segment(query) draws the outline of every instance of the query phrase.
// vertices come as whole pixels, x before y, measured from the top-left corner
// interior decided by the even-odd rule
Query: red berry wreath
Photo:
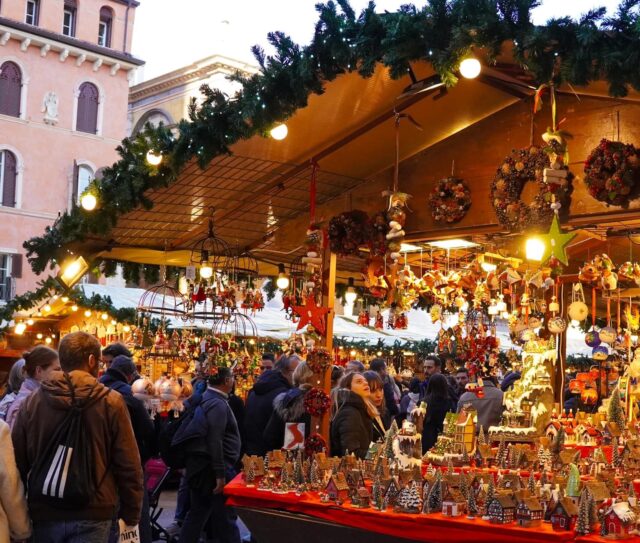
[[[584,165],[585,180],[589,193],[592,197],[609,205],[622,206],[627,206],[639,180],[640,172],[640,153],[633,145],[620,142],[602,139],[600,143],[590,154]]]
[[[328,234],[331,251],[343,256],[359,256],[359,247],[368,244],[371,238],[371,222],[366,212],[359,210],[352,210],[354,211],[345,212],[332,218],[329,223]]]
[[[331,399],[323,390],[316,388],[311,388],[306,394],[303,402],[306,412],[315,417],[319,417],[325,414],[331,408]]]
[[[544,181],[544,169],[551,167],[549,155],[543,150],[535,145],[524,149],[513,150],[498,169],[491,185],[490,193],[491,201],[499,222],[511,231],[521,231],[529,227],[542,226],[548,226],[554,214],[551,204],[555,201],[560,203],[563,208],[567,208],[570,187],[571,173],[567,175],[566,183],[548,183]],[[535,182],[538,187],[538,192],[531,203],[526,203],[520,199],[524,186],[529,182]],[[567,170],[565,166],[561,169]]]
[[[317,375],[323,375],[326,370],[332,365],[332,355],[326,350],[321,348],[317,348],[307,354],[306,363],[313,373]]]
[[[439,180],[429,196],[429,203],[433,220],[437,222],[455,223],[460,221],[466,214],[471,205],[471,199],[470,190],[462,179],[451,177]]]

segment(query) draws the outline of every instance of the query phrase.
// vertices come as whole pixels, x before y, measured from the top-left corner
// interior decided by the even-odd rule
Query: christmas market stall
[[[232,97],[206,86],[176,130],[150,127],[120,145],[121,159],[90,184],[79,205],[63,215],[41,235],[24,243],[34,272],[52,274],[37,291],[16,298],[0,312],[10,335],[25,331],[24,314],[68,295],[82,267],[110,276],[120,269],[128,282],[146,282],[136,308],[131,343],[142,352],[144,374],[139,393],[154,387],[166,398],[180,398],[174,379],[180,374],[209,374],[221,365],[232,367],[248,387],[258,353],[259,327],[283,334],[281,352],[299,352],[314,372],[313,392],[304,406],[311,419],[308,438],[299,446],[243,459],[245,469],[225,490],[255,534],[286,534],[305,525],[308,539],[444,541],[598,541],[608,538],[636,538],[640,509],[636,497],[640,463],[640,351],[637,344],[640,325],[640,139],[639,18],[636,2],[624,2],[615,14],[596,9],[575,20],[559,18],[539,27],[530,22],[534,0],[490,2],[430,0],[423,8],[406,5],[397,12],[376,13],[372,4],[359,15],[345,1],[321,3],[312,43],[302,47],[280,32],[270,33],[271,53],[255,48],[259,74],[235,77],[242,89]],[[421,360],[432,350],[465,365],[471,378],[467,392],[481,399],[485,382],[516,368],[521,376],[504,396],[504,413],[499,423],[483,427],[470,403],[449,414],[433,448],[422,454],[422,426],[430,405],[419,404],[400,425],[394,424],[366,456],[328,457],[330,366],[348,361],[345,351],[366,361],[384,355],[392,373],[422,376]],[[335,337],[340,326],[360,344]],[[412,351],[399,346],[406,341],[422,345]],[[424,338],[409,337],[413,325]]]

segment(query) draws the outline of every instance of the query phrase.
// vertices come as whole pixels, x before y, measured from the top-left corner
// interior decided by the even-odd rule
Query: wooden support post
[[[323,305],[329,309],[326,319],[325,347],[329,353],[333,353],[334,308],[335,301],[336,279],[337,255],[333,252],[329,254],[327,288],[323,290],[327,294],[323,301]],[[326,441],[330,451],[329,436],[330,411],[321,417],[320,424],[320,433]],[[322,389],[328,394],[330,394],[331,388],[331,373],[332,367],[330,366],[326,371],[323,377]]]

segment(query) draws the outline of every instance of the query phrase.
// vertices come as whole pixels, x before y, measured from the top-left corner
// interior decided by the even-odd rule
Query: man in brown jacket
[[[83,506],[52,505],[50,500],[34,490],[28,493],[29,508],[33,523],[33,543],[103,543],[107,541],[112,520],[119,510],[126,525],[137,526],[140,516],[143,488],[141,463],[126,405],[120,394],[109,390],[96,380],[100,357],[100,344],[94,337],[83,332],[76,332],[63,337],[59,347],[60,364],[64,373],[50,381],[43,382],[41,388],[32,395],[20,411],[13,428],[12,435],[18,468],[24,481],[28,481],[29,473],[48,448],[55,430],[62,424],[70,410],[73,394],[78,405],[87,404],[83,411],[82,428],[91,444],[95,486],[95,495]]]

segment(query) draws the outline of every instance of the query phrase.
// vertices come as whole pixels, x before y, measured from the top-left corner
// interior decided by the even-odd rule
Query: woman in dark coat
[[[372,427],[373,433],[372,442],[384,442],[386,432],[390,426],[392,418],[386,407],[384,388],[384,384],[379,374],[374,371],[366,371],[363,375],[367,380],[370,389],[372,402],[379,412],[379,416],[372,418]]]
[[[305,423],[305,439],[310,434],[311,416],[305,411],[304,400],[307,393],[312,387],[313,372],[309,367],[306,362],[302,362],[295,368],[292,378],[295,388],[291,389],[276,396],[273,402],[273,412],[263,433],[263,439],[268,451],[282,448],[284,444],[285,431],[286,423]]]
[[[442,433],[444,420],[447,412],[455,410],[449,396],[449,388],[447,380],[445,376],[441,374],[434,374],[429,379],[425,395],[425,399],[427,406],[423,430],[422,440],[423,454],[431,448],[435,443],[439,434]]]
[[[370,388],[366,379],[361,373],[354,372],[346,375],[340,382],[339,388],[335,391],[332,409],[332,417],[330,429],[331,453],[334,457],[354,453],[358,458],[365,459],[373,436],[372,419],[380,415],[370,399]]]

